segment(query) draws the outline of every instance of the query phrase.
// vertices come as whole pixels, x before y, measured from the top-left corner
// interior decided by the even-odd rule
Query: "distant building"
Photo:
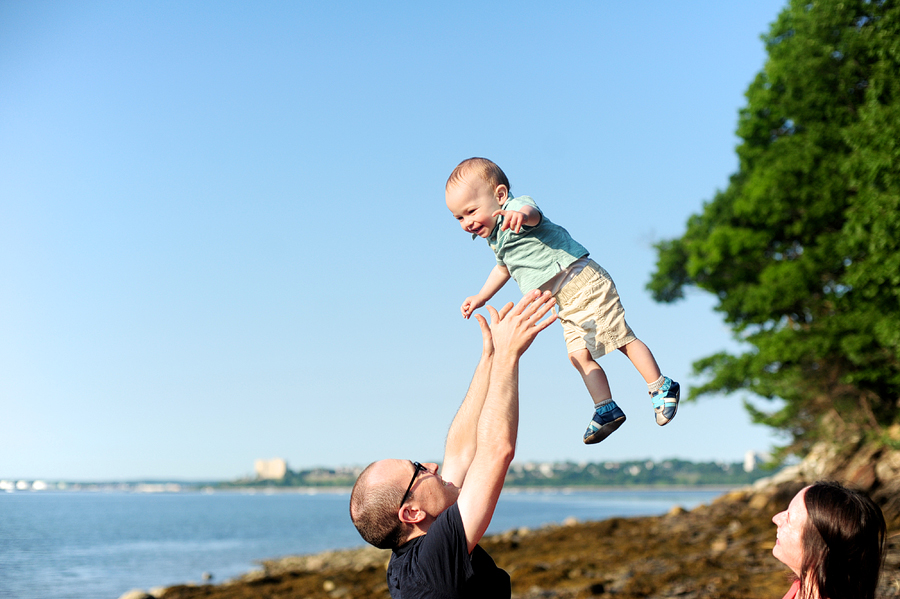
[[[287,465],[285,460],[280,458],[269,459],[271,460],[256,459],[254,465],[256,475],[258,479],[265,480],[279,480],[284,479],[288,470]]]
[[[750,450],[745,453],[743,468],[745,472],[752,472],[756,470],[758,466],[770,460],[771,456],[768,454]]]

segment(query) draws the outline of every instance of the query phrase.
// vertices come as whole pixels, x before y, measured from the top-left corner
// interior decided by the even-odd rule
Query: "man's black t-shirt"
[[[495,599],[510,599],[511,587],[509,575],[497,566],[487,552],[477,545],[469,556],[465,534],[458,507],[455,503],[438,516],[425,535],[412,540],[393,552],[387,571],[387,581],[392,599],[422,599],[429,598],[452,599],[486,598]]]

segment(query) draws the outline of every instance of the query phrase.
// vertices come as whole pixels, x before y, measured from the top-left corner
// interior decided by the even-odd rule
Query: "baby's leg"
[[[605,372],[593,358],[587,349],[582,349],[569,354],[570,360],[581,375],[595,405],[603,403],[607,401],[612,397],[608,379]]]
[[[603,370],[592,357],[588,349],[582,349],[569,353],[570,360],[581,375],[595,406],[591,421],[583,437],[583,443],[592,444],[600,442],[622,425],[626,418],[623,412],[612,399],[607,376]]]
[[[680,395],[680,384],[668,377],[663,376],[656,361],[648,347],[640,339],[636,339],[618,349],[628,357],[648,384],[648,390],[652,400],[657,423],[661,426],[671,421],[676,416]]]
[[[636,339],[617,349],[626,355],[644,379],[648,385],[653,383],[658,380],[661,375],[660,369],[656,361],[649,348],[639,339]]]

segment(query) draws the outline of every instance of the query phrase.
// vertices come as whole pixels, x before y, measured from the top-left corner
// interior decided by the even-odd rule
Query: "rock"
[[[390,550],[383,550],[368,546],[355,549],[340,551],[329,551],[314,555],[298,556],[291,556],[275,559],[262,561],[264,572],[267,576],[279,575],[289,572],[316,572],[329,569],[352,568],[358,571],[372,567],[385,566],[390,557]]]
[[[764,509],[769,504],[770,500],[770,496],[767,494],[760,493],[753,496],[748,503],[748,507],[755,510],[760,510]]]
[[[126,592],[119,597],[119,599],[155,599],[152,595],[140,589],[133,589]]]
[[[728,547],[728,543],[727,538],[719,538],[714,540],[711,544],[710,548],[711,552],[715,555],[719,555],[725,552]]]

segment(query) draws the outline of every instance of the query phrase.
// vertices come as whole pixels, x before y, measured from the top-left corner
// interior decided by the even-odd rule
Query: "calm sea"
[[[359,546],[364,544],[348,519],[349,493],[260,493],[228,492],[206,493],[19,492],[0,494],[0,597],[20,599],[116,599],[125,591],[201,581],[204,572],[213,575],[212,582],[221,582],[256,568],[256,560]],[[506,491],[502,496],[488,534],[525,526],[534,528],[573,517],[583,521],[613,517],[663,514],[676,504],[688,509],[721,495],[722,490],[610,491]]]

